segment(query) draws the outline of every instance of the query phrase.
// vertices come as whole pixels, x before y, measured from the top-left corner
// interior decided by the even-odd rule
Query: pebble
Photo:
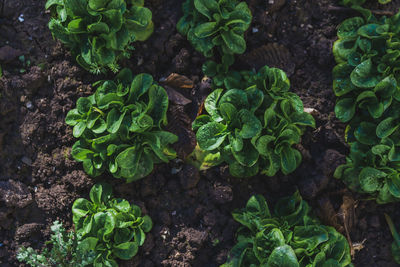
[[[29,166],[32,166],[32,159],[28,158],[30,157],[24,156],[23,156],[21,160],[22,162]]]
[[[33,105],[31,101],[29,101],[26,103],[26,107],[30,110],[34,109],[33,108]]]

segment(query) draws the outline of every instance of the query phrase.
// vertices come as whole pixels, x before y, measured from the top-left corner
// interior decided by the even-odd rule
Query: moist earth
[[[49,237],[51,223],[56,220],[62,221],[67,228],[71,228],[71,205],[77,197],[87,197],[91,186],[98,181],[111,182],[116,195],[139,205],[154,220],[154,225],[138,255],[129,261],[120,262],[120,266],[218,266],[225,262],[227,254],[235,242],[235,233],[239,225],[231,217],[232,210],[243,207],[250,196],[257,193],[264,195],[271,206],[278,197],[289,195],[298,189],[324,223],[332,225],[350,239],[355,249],[354,266],[396,266],[390,254],[391,236],[383,216],[384,211],[391,215],[396,225],[400,225],[399,204],[378,205],[364,196],[349,192],[341,182],[331,178],[336,166],[344,162],[349,147],[344,142],[344,125],[336,119],[334,113],[335,97],[333,93],[331,71],[335,64],[331,51],[336,37],[337,25],[346,18],[357,15],[353,10],[341,8],[335,0],[247,0],[253,15],[252,25],[246,34],[247,52],[237,57],[233,68],[238,70],[255,69],[268,65],[284,69],[290,78],[292,90],[299,95],[316,119],[317,127],[306,131],[299,148],[303,156],[303,163],[292,175],[271,177],[259,176],[248,179],[238,179],[230,176],[225,165],[200,172],[180,159],[156,167],[150,176],[135,183],[127,184],[106,174],[96,179],[89,178],[82,170],[82,166],[71,158],[70,150],[74,140],[71,127],[65,125],[65,117],[78,98],[93,93],[91,84],[98,79],[111,79],[113,75],[94,76],[79,67],[67,49],[53,39],[47,27],[49,13],[44,10],[45,0],[1,0],[0,5],[0,64],[2,68],[0,86],[0,266],[24,266],[16,260],[17,248],[23,245],[40,248]],[[180,140],[176,147],[179,157],[185,159],[195,146],[195,136],[189,127],[209,91],[209,80],[202,76],[201,65],[206,59],[193,49],[188,41],[176,31],[175,25],[182,15],[181,0],[146,0],[146,5],[152,10],[155,29],[154,34],[145,43],[136,43],[132,58],[123,62],[121,66],[130,68],[136,73],[148,72],[177,97],[170,103],[168,129],[178,135]],[[368,6],[379,14],[393,14],[400,8],[400,0],[395,0],[385,7],[371,2]],[[171,72],[186,76],[193,86],[177,86],[166,81]]]

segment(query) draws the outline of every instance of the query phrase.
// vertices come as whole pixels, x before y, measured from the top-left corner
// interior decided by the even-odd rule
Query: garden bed
[[[294,173],[285,176],[280,173],[273,177],[259,176],[242,179],[231,177],[225,165],[200,172],[180,159],[156,166],[150,177],[128,184],[105,173],[95,180],[85,175],[81,164],[71,159],[70,152],[74,140],[71,127],[65,124],[65,115],[73,108],[78,98],[93,93],[91,84],[99,78],[79,67],[66,48],[53,39],[47,27],[49,15],[44,9],[45,0],[1,0],[0,5],[0,63],[3,71],[0,80],[0,266],[20,266],[15,257],[17,249],[22,245],[40,248],[49,237],[52,221],[59,220],[71,228],[71,205],[77,197],[86,197],[95,181],[106,181],[112,184],[116,195],[136,203],[153,219],[154,225],[138,255],[129,261],[121,262],[121,266],[218,266],[226,261],[227,253],[233,245],[238,225],[231,216],[232,210],[243,207],[250,196],[256,193],[261,194],[272,204],[278,197],[290,195],[298,188],[303,197],[312,206],[323,222],[334,227],[345,235],[347,229],[355,249],[354,266],[396,266],[390,252],[392,237],[385,221],[384,212],[390,214],[397,225],[400,221],[399,204],[378,205],[364,196],[352,193],[339,181],[332,177],[335,168],[344,162],[349,149],[344,140],[344,124],[337,120],[333,111],[336,99],[332,89],[332,68],[336,65],[332,53],[332,45],[336,38],[337,25],[346,18],[356,15],[351,9],[339,8],[335,0],[277,0],[273,1],[247,0],[254,18],[246,34],[247,46],[246,53],[237,57],[234,69],[257,69],[265,65],[282,68],[288,75],[293,92],[299,95],[316,120],[316,129],[307,129],[298,148],[303,156],[303,163]],[[169,122],[168,129],[178,135],[181,140],[174,146],[181,158],[190,154],[196,142],[190,125],[196,116],[204,99],[210,91],[208,81],[202,77],[201,66],[205,60],[176,29],[176,23],[182,15],[180,0],[147,0],[145,5],[152,10],[155,27],[153,35],[144,43],[136,43],[132,58],[120,64],[131,68],[135,74],[144,72],[152,74],[155,80],[166,86],[174,87],[166,78],[172,73],[184,75],[193,81],[193,88],[172,88],[187,98],[172,100],[168,113]],[[383,11],[388,14],[396,12],[400,7],[400,1],[395,0],[387,5],[369,5],[370,9]],[[100,78],[113,78],[111,74]]]

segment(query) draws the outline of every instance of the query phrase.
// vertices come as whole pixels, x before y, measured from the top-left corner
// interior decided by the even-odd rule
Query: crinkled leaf
[[[215,149],[219,147],[223,142],[225,139],[227,135],[225,131],[226,127],[222,124],[215,122],[210,122],[200,127],[197,132],[196,135],[197,140],[201,149],[210,151]]]
[[[335,109],[335,113],[338,119],[342,121],[342,122],[346,122],[350,121],[353,117],[355,113],[356,105],[355,101],[351,98],[346,98],[339,100],[336,104]]]
[[[300,266],[295,253],[292,248],[288,245],[284,245],[282,246],[276,247],[268,258],[268,260],[266,264],[266,267],[283,267],[281,266],[290,267],[298,267]]]
[[[380,122],[376,128],[376,135],[380,138],[384,138],[388,137],[392,134],[399,128],[400,124],[398,119],[393,117],[390,117]]]
[[[364,88],[372,88],[376,86],[380,81],[380,77],[374,72],[373,68],[373,64],[371,60],[372,59],[367,59],[355,67],[355,68],[350,75],[351,80],[353,84],[359,87]]]
[[[208,95],[205,101],[204,106],[206,110],[210,115],[214,121],[218,122],[222,120],[222,118],[219,113],[218,110],[217,104],[220,98],[223,91],[223,89],[218,89],[216,90],[215,90]]]
[[[128,260],[130,259],[137,254],[138,250],[138,244],[135,242],[127,242],[125,243],[119,244],[115,246],[114,246],[112,250],[116,257],[123,260]]]
[[[387,174],[374,168],[368,167],[362,169],[359,176],[360,182],[361,187],[365,192],[372,193],[377,191],[380,185],[381,181],[386,175]]]

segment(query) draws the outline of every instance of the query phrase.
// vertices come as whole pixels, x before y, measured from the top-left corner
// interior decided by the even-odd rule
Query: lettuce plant
[[[341,179],[353,190],[363,193],[367,193],[376,199],[378,203],[385,203],[400,200],[400,156],[399,152],[400,136],[397,130],[400,125],[400,107],[399,72],[400,66],[398,62],[400,55],[399,38],[400,12],[391,18],[384,17],[379,20],[369,14],[366,18],[357,17],[348,19],[341,24],[338,29],[339,40],[334,43],[334,55],[338,64],[333,71],[334,82],[333,87],[338,99],[335,109],[336,116],[344,122],[349,122],[346,132],[346,139],[350,146],[350,153],[346,163],[337,169],[334,176]]]
[[[39,253],[30,247],[26,248],[21,246],[17,254],[17,259],[21,262],[28,264],[33,267],[55,266],[68,267],[73,267],[92,266],[95,258],[95,253],[91,248],[89,243],[85,242],[82,242],[74,231],[68,232],[66,230],[59,221],[55,221],[51,227],[52,234],[50,241],[45,242],[47,245],[51,245],[51,250],[45,248]]]
[[[281,70],[265,66],[257,73],[246,73],[231,84],[240,84],[246,89],[230,89],[225,92],[221,89],[214,90],[205,101],[205,110],[209,113],[200,116],[193,122],[193,129],[197,131],[196,135],[199,146],[202,150],[209,151],[215,154],[219,154],[222,160],[229,164],[230,173],[234,176],[239,177],[253,176],[260,172],[269,176],[273,176],[281,169],[284,174],[292,173],[301,162],[301,153],[292,146],[299,143],[305,126],[315,127],[315,121],[311,115],[304,112],[302,101],[296,94],[289,92],[290,84],[285,73]]]
[[[201,115],[193,122],[193,129],[197,131],[196,138],[201,149],[208,151],[212,151],[217,150],[229,165],[231,174],[235,176],[252,176],[257,174],[259,167],[258,162],[259,154],[255,147],[251,144],[251,139],[256,137],[261,133],[262,127],[261,121],[256,117],[251,109],[257,109],[262,102],[263,96],[262,92],[256,88],[248,88],[247,90],[231,89],[222,95],[223,89],[214,90],[207,98],[205,102],[205,108],[209,115]]]
[[[378,20],[372,16],[367,19],[360,17],[356,17],[345,20],[338,28],[338,35],[339,39],[334,43],[333,52],[338,65],[333,69],[333,88],[338,100],[335,109],[336,116],[345,123],[352,119],[356,112],[368,112],[372,118],[380,118],[388,108],[394,100],[400,101],[400,91],[398,90],[399,72],[400,65],[398,61],[400,57],[400,48],[398,44],[400,37],[400,12],[398,14],[390,18],[383,17],[382,19]]]
[[[183,5],[183,17],[178,21],[177,28],[182,35],[186,36],[196,50],[200,52],[207,57],[211,57],[214,53],[215,48],[217,46],[221,55],[228,54],[243,54],[246,48],[246,43],[244,39],[244,33],[249,27],[251,22],[252,16],[246,2],[234,0],[186,0]]]
[[[394,240],[391,247],[392,255],[396,263],[400,264],[400,236],[396,229],[392,220],[386,213],[384,215],[390,230],[394,239]]]
[[[48,0],[45,7],[52,10],[53,16],[49,23],[49,27],[54,37],[58,39],[71,49],[76,58],[77,62],[85,69],[97,74],[106,70],[106,67],[110,68],[113,72],[117,72],[119,67],[117,63],[122,57],[130,58],[130,51],[134,49],[130,44],[135,41],[144,41],[152,34],[154,26],[152,20],[152,15],[151,11],[143,6],[145,0]]]
[[[336,169],[334,176],[342,180],[353,190],[362,193],[367,193],[374,197],[378,203],[384,203],[396,201],[400,201],[400,133],[396,130],[398,125],[390,125],[391,117],[380,122],[374,121],[356,121],[349,125],[347,129],[346,139],[350,144],[350,153],[347,158],[347,162]],[[396,105],[397,110],[400,105]]]
[[[245,208],[233,212],[233,218],[242,225],[237,232],[237,243],[231,250],[228,256],[227,262],[220,267],[237,267],[258,266],[275,267],[338,266],[351,266],[350,248],[345,237],[336,231],[333,227],[321,225],[316,218],[310,214],[310,208],[307,203],[303,200],[297,191],[294,195],[280,199],[276,204],[273,211],[270,211],[266,202],[263,196],[259,195],[252,196],[247,203]]]
[[[166,162],[176,157],[176,153],[168,146],[177,141],[177,137],[171,133],[163,131],[161,127],[167,123],[166,113],[168,108],[168,98],[165,89],[155,83],[151,75],[147,74],[140,74],[134,77],[129,69],[124,69],[116,77],[114,81],[99,81],[93,85],[97,88],[95,93],[88,97],[82,97],[78,99],[76,108],[68,112],[66,119],[67,124],[73,126],[73,136],[80,139],[73,145],[71,153],[74,159],[83,163],[84,170],[91,176],[97,176],[108,170],[115,178],[124,178],[129,182],[142,178],[151,173],[154,163]]]
[[[148,215],[142,216],[141,210],[138,206],[130,204],[126,199],[112,198],[112,190],[110,185],[104,184],[95,184],[90,191],[90,201],[83,198],[76,199],[72,206],[73,220],[76,231],[82,241],[90,245],[95,254],[93,266],[113,266],[117,267],[118,265],[115,259],[129,260],[137,254],[139,246],[142,246],[145,240],[145,234],[151,230],[152,226],[152,221]]]

